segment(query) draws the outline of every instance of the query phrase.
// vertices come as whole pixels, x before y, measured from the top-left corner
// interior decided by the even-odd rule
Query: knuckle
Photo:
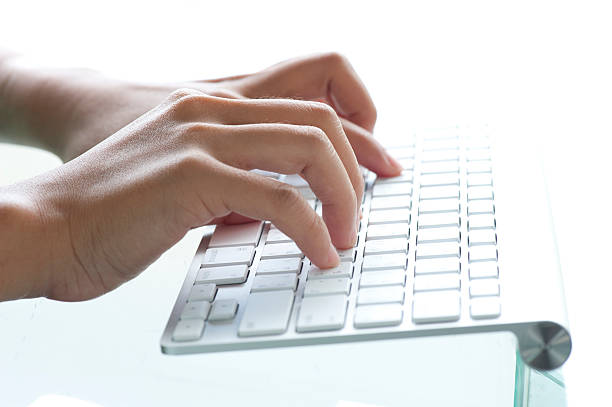
[[[187,97],[198,94],[200,94],[200,92],[190,88],[181,88],[174,90],[168,97],[171,101],[175,102]]]
[[[208,161],[207,156],[197,149],[189,149],[178,156],[175,162],[174,169],[183,177],[191,177],[195,174],[199,173],[208,166]]]
[[[309,109],[315,117],[319,118],[324,121],[328,122],[332,122],[338,120],[337,115],[335,111],[332,107],[325,103],[319,102],[309,102]]]
[[[323,59],[324,59],[333,65],[348,65],[348,58],[346,57],[342,54],[338,52],[334,51],[323,54]]]
[[[307,125],[308,126],[303,126],[305,136],[310,142],[319,146],[325,145],[329,144],[329,140],[325,132],[320,128],[315,126],[311,126]]]
[[[278,183],[274,192],[275,200],[279,207],[296,207],[300,202],[302,198],[300,193],[293,186],[282,183]]]

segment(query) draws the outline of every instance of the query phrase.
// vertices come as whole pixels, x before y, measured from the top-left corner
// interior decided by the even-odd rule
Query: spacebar
[[[279,291],[261,292],[251,293],[248,298],[245,311],[238,329],[238,335],[242,337],[249,336],[269,335],[280,334],[286,331],[293,303],[294,294],[293,290],[281,290]]]

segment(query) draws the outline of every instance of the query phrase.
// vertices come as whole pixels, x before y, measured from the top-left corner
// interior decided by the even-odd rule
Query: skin
[[[240,223],[254,219],[269,220],[294,240],[309,259],[322,268],[338,265],[336,249],[354,246],[364,185],[359,169],[359,163],[382,176],[396,176],[402,169],[372,136],[377,110],[361,81],[346,59],[335,53],[309,56],[284,62],[253,74],[213,80],[155,84],[131,83],[110,79],[88,70],[52,70],[38,67],[15,55],[0,51],[0,135],[7,141],[33,145],[52,151],[66,162],[59,167],[29,180],[0,188],[0,300],[42,296],[58,300],[73,301],[89,299],[104,294],[139,274],[192,228],[213,223]],[[304,177],[323,204],[323,218],[319,217],[293,187],[248,171],[255,168]]]

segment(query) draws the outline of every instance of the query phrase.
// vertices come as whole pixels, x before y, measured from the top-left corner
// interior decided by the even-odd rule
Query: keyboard
[[[402,163],[403,172],[395,178],[377,178],[375,174],[364,170],[366,185],[357,244],[354,248],[339,250],[340,264],[332,269],[321,269],[312,264],[291,239],[269,222],[217,226],[214,232],[204,234],[162,337],[162,351],[173,354],[193,353],[459,333],[500,330],[514,331],[521,342],[528,342],[529,329],[543,332],[547,329],[565,339],[567,330],[555,324],[548,326],[546,321],[528,324],[515,323],[515,312],[505,308],[514,301],[505,301],[504,268],[499,259],[503,254],[503,236],[497,226],[495,151],[487,130],[464,132],[459,128],[406,138],[400,146],[391,146],[388,151]],[[305,181],[297,175],[283,175],[260,172],[296,187],[319,216],[323,207]],[[536,356],[523,355],[527,362],[539,368],[552,368],[566,360],[570,349],[563,346],[561,360],[538,361]],[[549,347],[521,344],[540,356]],[[502,318],[508,311],[512,321]]]

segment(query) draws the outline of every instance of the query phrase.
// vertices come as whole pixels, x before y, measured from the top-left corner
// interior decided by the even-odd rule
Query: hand
[[[254,75],[201,83],[212,92],[226,97],[211,96],[196,90],[181,90],[89,150],[55,170],[5,190],[28,215],[21,237],[13,240],[6,251],[23,249],[23,243],[44,249],[32,254],[41,258],[29,260],[28,266],[40,272],[28,275],[30,284],[4,285],[2,299],[43,295],[60,300],[81,300],[101,295],[137,275],[192,228],[213,222],[234,222],[246,218],[270,220],[294,240],[314,263],[322,267],[331,267],[339,262],[334,247],[345,248],[355,244],[356,225],[363,188],[355,154],[369,167],[384,175],[396,175],[400,170],[368,133],[376,118],[366,93],[354,76],[339,75],[332,69],[322,69],[326,74],[308,84],[301,70],[313,60],[288,62]],[[252,168],[303,175],[323,204],[323,222],[294,188],[247,171]],[[150,101],[158,90],[148,89],[149,99],[140,91],[124,97],[134,101],[123,109],[111,109],[107,121],[98,113],[98,121],[116,125]],[[282,93],[282,88],[275,89],[279,81],[296,96],[325,100],[341,112],[340,118],[327,104],[306,101],[256,98],[259,92]],[[81,128],[95,129],[84,114]],[[365,101],[365,110],[351,104],[359,98]],[[290,85],[291,78],[305,87]],[[324,75],[308,67],[313,76]],[[335,61],[336,56],[318,57]],[[323,78],[325,85],[313,86]],[[357,94],[347,96],[347,89]]]

